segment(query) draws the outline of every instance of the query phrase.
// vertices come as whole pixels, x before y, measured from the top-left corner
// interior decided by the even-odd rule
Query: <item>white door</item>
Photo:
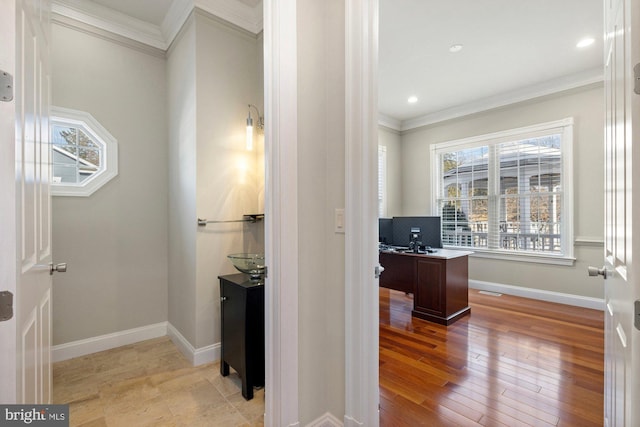
[[[8,289],[14,293],[14,319],[0,323],[0,341],[2,348],[0,374],[2,381],[2,403],[51,403],[51,277],[49,272],[51,259],[51,201],[49,189],[50,166],[49,123],[50,86],[49,65],[49,26],[50,0],[31,1],[25,0],[2,0],[0,13],[3,17],[2,39],[9,41],[0,52],[0,64],[14,75],[14,100],[2,104],[3,119],[0,123],[0,140],[3,146],[1,154],[10,156],[10,161],[3,160],[0,189],[4,192],[0,218],[9,220],[1,230],[5,241],[0,248],[5,262],[0,265],[0,290]]]
[[[640,95],[634,93],[633,67],[640,61],[640,38],[631,30],[640,31],[640,5],[637,0],[605,0],[605,91],[606,95],[605,152],[606,163],[605,168],[605,265],[601,272],[605,272],[605,427],[634,427],[640,424],[640,333],[634,323],[634,302],[640,298],[640,258],[633,260],[633,254],[640,254],[640,238],[632,235],[634,223],[640,225],[640,167]],[[634,193],[638,193],[637,200],[633,199]]]
[[[0,292],[5,291],[15,294],[16,272],[16,246],[15,235],[16,231],[15,216],[15,132],[15,101],[3,101],[0,96],[0,251]],[[16,390],[15,357],[16,342],[15,335],[15,317],[10,320],[0,322],[0,403],[14,403]],[[15,76],[15,0],[0,0],[0,70]]]

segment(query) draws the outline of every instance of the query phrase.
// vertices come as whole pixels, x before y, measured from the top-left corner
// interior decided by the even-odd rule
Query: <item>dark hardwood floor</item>
[[[412,296],[380,287],[380,426],[569,426],[586,427],[603,425],[603,312],[510,296],[488,296],[471,289],[469,296],[472,314],[447,327],[411,317]]]

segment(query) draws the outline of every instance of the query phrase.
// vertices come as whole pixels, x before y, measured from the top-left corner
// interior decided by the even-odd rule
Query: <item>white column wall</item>
[[[196,339],[196,322],[195,318],[196,290],[196,188],[196,69],[195,28],[194,21],[191,17],[187,22],[167,53],[167,73],[168,107],[169,149],[168,170],[169,202],[167,207],[169,215],[168,321],[188,341],[194,346]]]
[[[344,304],[344,234],[334,233],[334,209],[344,207],[345,187],[345,77],[345,44],[345,2],[338,0],[299,0],[297,4],[298,18],[298,154],[299,180],[298,184],[299,236],[299,409],[301,425],[305,425],[328,412],[339,418],[344,414],[345,383]]]

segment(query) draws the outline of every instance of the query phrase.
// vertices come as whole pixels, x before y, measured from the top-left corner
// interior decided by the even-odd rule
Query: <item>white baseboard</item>
[[[58,345],[52,347],[52,361],[56,362],[70,359],[134,343],[167,335],[167,321],[155,324],[99,336]]]
[[[167,322],[163,322],[136,328],[58,345],[52,347],[52,361],[57,362],[111,349],[138,342],[168,335],[173,342],[191,363],[195,366],[216,361],[221,358],[221,344],[217,343],[206,347],[195,349],[177,329]]]
[[[183,354],[191,363],[194,366],[196,366],[220,360],[221,356],[221,343],[217,343],[204,347],[196,349],[191,344],[175,327],[169,323],[167,329],[167,333],[173,342]]]
[[[307,423],[307,427],[342,427],[343,423],[337,418],[328,412],[323,415],[317,419],[308,424]]]
[[[360,422],[349,416],[345,415],[344,420],[344,427],[363,427],[365,423]]]
[[[469,279],[469,287],[473,289],[495,292],[534,299],[576,306],[604,311],[605,306],[604,299],[595,298],[556,292],[524,287],[474,280]]]

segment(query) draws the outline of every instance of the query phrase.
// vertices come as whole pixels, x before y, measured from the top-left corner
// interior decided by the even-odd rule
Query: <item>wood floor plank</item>
[[[580,409],[576,403],[567,403],[559,399],[553,399],[538,393],[528,393],[522,390],[516,391],[507,388],[502,395],[526,404],[532,407],[539,408],[551,414],[564,414],[565,421],[580,422],[586,425],[602,425],[602,418],[592,413],[586,413]]]
[[[380,422],[380,426],[391,427],[422,426],[428,427],[441,426],[479,426],[468,419],[468,423],[462,424],[453,420],[446,415],[452,415],[438,408],[428,408],[415,403],[401,396],[398,396],[392,400],[381,399]]]
[[[500,297],[485,295],[471,289],[469,296],[472,313],[447,327],[411,317],[412,297],[403,293],[380,288],[380,426],[403,426],[426,425],[432,426],[475,425],[500,426],[603,426],[603,364],[604,356],[603,313],[599,311],[504,295]]]

